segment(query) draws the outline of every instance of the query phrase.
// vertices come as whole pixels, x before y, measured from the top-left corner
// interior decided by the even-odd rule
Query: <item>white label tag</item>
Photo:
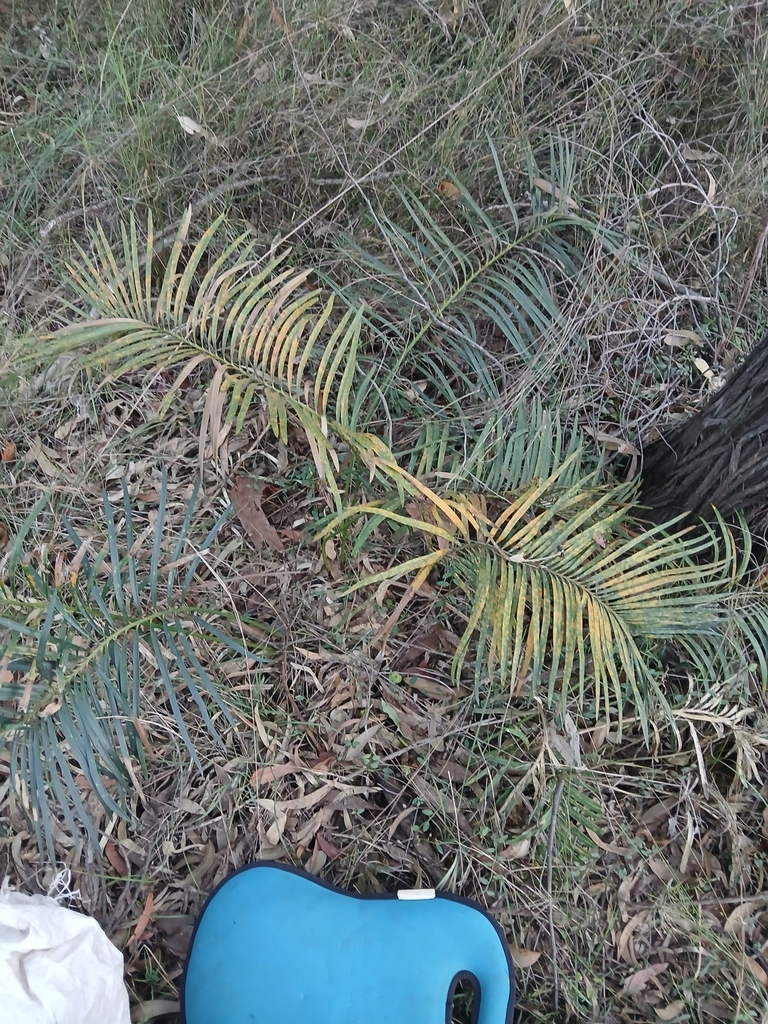
[[[397,898],[404,901],[425,900],[434,899],[436,894],[434,889],[415,889],[413,890],[401,890],[397,891]]]

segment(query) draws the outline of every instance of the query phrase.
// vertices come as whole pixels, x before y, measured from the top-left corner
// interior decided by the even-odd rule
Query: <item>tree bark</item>
[[[734,522],[736,511],[743,514],[754,536],[764,539],[768,536],[768,338],[766,334],[724,385],[693,417],[669,430],[648,448],[644,456],[641,504],[649,507],[653,520],[660,522],[687,511],[710,522],[715,522],[713,507],[729,522]]]

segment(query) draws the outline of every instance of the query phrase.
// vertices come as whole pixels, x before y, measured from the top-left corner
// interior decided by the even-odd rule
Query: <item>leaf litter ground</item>
[[[195,579],[193,595],[203,607],[215,600],[264,625],[280,653],[264,667],[228,666],[227,693],[238,724],[217,748],[191,707],[184,709],[206,771],[192,769],[160,687],[142,723],[150,755],[131,825],[106,814],[83,778],[79,788],[101,835],[100,849],[58,828],[55,865],[44,860],[0,769],[0,855],[3,873],[29,891],[44,891],[64,866],[75,905],[96,916],[125,953],[135,1019],[174,1019],[181,967],[195,914],[215,883],[257,856],[295,862],[343,886],[374,892],[426,884],[454,888],[492,908],[507,933],[519,971],[521,1020],[764,1020],[768,963],[766,720],[762,695],[755,692],[752,715],[733,719],[726,690],[697,705],[647,747],[629,726],[620,741],[608,727],[548,716],[521,694],[479,694],[449,684],[448,664],[464,625],[458,609],[427,587],[392,620],[403,593],[396,588],[341,601],[338,584],[346,570],[377,572],[393,559],[396,537],[365,552],[370,565],[347,567],[333,541],[319,549],[301,544],[301,526],[323,510],[299,438],[282,451],[256,414],[219,454],[229,472],[208,472],[195,518],[200,538],[231,499],[236,510]],[[234,4],[187,24],[185,14],[140,4],[90,28],[55,8],[21,13],[0,3],[10,87],[2,90],[3,121],[13,127],[13,146],[3,148],[4,236],[0,263],[4,317],[11,328],[38,322],[61,300],[62,262],[82,223],[150,204],[173,227],[192,194],[197,211],[225,201],[267,247],[278,233],[310,248],[362,216],[348,173],[383,191],[404,176],[439,191],[444,166],[483,191],[491,169],[476,128],[498,131],[510,176],[553,129],[582,139],[576,195],[615,205],[645,253],[641,264],[596,253],[581,295],[566,297],[589,345],[574,356],[565,409],[586,419],[604,453],[651,440],[657,425],[692,409],[745,346],[745,310],[752,330],[765,320],[766,267],[757,217],[765,180],[762,135],[768,99],[755,5],[704,5],[695,17],[675,4],[654,22],[628,7],[605,20],[589,4],[575,22],[568,6],[542,15],[536,5],[431,7],[334,8],[321,16],[259,4]],[[74,383],[61,363],[3,415],[0,542],[5,549],[42,492],[52,499],[25,551],[36,564],[68,565],[75,551],[60,525],[64,511],[81,533],[103,539],[101,492],[118,495],[123,480],[150,524],[165,464],[179,528],[196,476],[201,395],[191,383],[163,423],[156,416],[164,382]],[[84,82],[78,39],[99,52],[100,82]],[[446,96],[462,103],[437,132],[433,112]],[[376,170],[405,139],[417,140],[405,154]],[[73,123],[84,133],[83,153],[68,142]],[[151,78],[164,101],[156,110],[145,85]],[[146,34],[139,48],[128,29]]]

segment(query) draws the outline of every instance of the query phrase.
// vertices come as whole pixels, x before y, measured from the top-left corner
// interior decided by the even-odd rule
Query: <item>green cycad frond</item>
[[[742,673],[745,666],[744,651],[748,653],[764,688],[768,688],[768,596],[765,592],[762,579],[751,579],[750,553],[750,534],[743,521],[740,525],[738,544],[742,557],[741,564],[733,571],[722,596],[724,626],[717,636],[709,638],[708,644],[698,646],[693,650],[687,645],[692,660],[702,675],[707,671],[715,679],[729,679]]]
[[[522,218],[509,192],[497,153],[491,144],[502,202],[491,214],[479,206],[460,182],[453,185],[461,197],[443,211],[433,211],[413,193],[400,192],[403,214],[400,223],[382,212],[375,217],[382,252],[376,256],[350,238],[344,238],[345,263],[355,260],[359,284],[350,287],[371,299],[371,326],[394,351],[389,380],[397,387],[398,375],[406,370],[415,383],[422,377],[428,388],[411,388],[411,396],[430,406],[464,411],[496,400],[509,389],[509,371],[526,367],[530,373],[529,383],[551,378],[571,332],[567,312],[567,294],[578,284],[583,245],[574,242],[591,238],[601,227],[555,197],[566,194],[558,178],[560,167],[554,155],[548,176],[553,177],[552,194],[542,202],[533,185],[530,211]]]
[[[273,431],[286,441],[288,412],[292,412],[305,430],[320,475],[340,503],[336,475],[339,461],[330,438],[333,433],[354,446],[354,432],[350,428],[350,398],[356,367],[362,310],[346,309],[337,321],[333,320],[334,299],[307,285],[310,270],[295,271],[286,264],[287,254],[256,260],[253,241],[244,233],[214,258],[211,245],[225,217],[215,220],[182,261],[191,214],[191,207],[180,227],[158,284],[150,216],[145,250],[139,244],[135,219],[123,231],[123,249],[119,259],[100,227],[93,237],[94,258],[80,250],[80,264],[70,268],[74,284],[92,307],[91,320],[79,320],[36,341],[33,359],[51,359],[62,351],[78,351],[80,366],[108,366],[114,375],[181,365],[178,375],[164,397],[160,412],[167,410],[185,379],[201,364],[210,360],[215,370],[203,419],[201,458],[206,433],[210,433],[213,446],[226,427],[240,428],[257,394],[264,394]]]
[[[534,478],[547,478],[564,463],[568,463],[559,479],[563,487],[588,476],[582,460],[569,458],[582,447],[581,433],[575,426],[566,436],[557,417],[536,398],[529,403],[520,403],[512,415],[502,409],[492,410],[476,430],[465,421],[453,424],[440,419],[427,419],[421,425],[413,450],[407,453],[407,470],[421,479],[439,479],[442,487],[465,486],[487,495],[501,494],[518,489]]]
[[[265,647],[253,652],[227,630],[226,616],[201,613],[187,604],[187,595],[203,553],[214,540],[227,515],[214,524],[198,553],[187,555],[188,533],[197,496],[192,496],[183,525],[174,541],[166,529],[167,484],[163,477],[151,549],[143,552],[134,511],[126,490],[120,512],[125,524],[120,535],[108,497],[103,497],[108,536],[103,548],[89,557],[87,544],[68,526],[75,550],[67,575],[57,586],[28,566],[22,569],[27,583],[16,593],[7,586],[0,588],[0,628],[5,636],[0,648],[0,741],[10,747],[10,776],[40,845],[53,857],[52,814],[61,813],[73,833],[79,824],[94,832],[76,776],[83,776],[108,812],[128,817],[146,767],[143,740],[149,707],[175,725],[193,763],[202,770],[195,742],[188,729],[189,716],[179,703],[182,692],[194,702],[197,713],[213,741],[222,746],[222,734],[234,724],[207,665],[225,659],[253,663],[265,657]],[[8,578],[23,572],[18,563]]]

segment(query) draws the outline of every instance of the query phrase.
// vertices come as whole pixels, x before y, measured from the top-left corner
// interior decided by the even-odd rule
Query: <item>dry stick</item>
[[[554,1010],[557,1015],[559,1008],[559,983],[557,963],[557,940],[554,919],[552,891],[552,876],[553,860],[555,849],[555,832],[559,807],[566,779],[562,778],[557,783],[553,799],[547,845],[547,881],[546,886],[548,898],[548,919],[553,975],[553,984]]]
[[[670,277],[662,271],[654,268],[649,264],[638,258],[621,251],[620,247],[612,245],[605,237],[598,236],[601,247],[610,255],[618,259],[625,258],[638,272],[649,276],[662,288],[689,299],[693,303],[699,306],[705,315],[712,300]]]
[[[65,224],[79,218],[85,218],[107,208],[113,203],[113,199],[106,199],[87,206],[79,207],[74,209],[60,214],[47,221],[45,225],[39,230],[39,235],[41,239],[45,238],[53,231]]]
[[[742,895],[726,897],[707,897],[688,901],[691,905],[698,906],[713,906],[737,904],[742,904],[748,902],[768,902],[768,893],[757,893],[752,895]],[[658,902],[648,902],[627,904],[627,909],[632,911],[633,914],[644,911],[658,909]]]
[[[217,198],[239,189],[272,181],[285,181],[284,175],[272,174],[270,175],[255,175],[239,178],[233,175],[209,191],[201,198],[192,204],[193,214],[197,214],[206,206]],[[106,209],[115,202],[110,198],[64,212],[48,220],[39,231],[40,238],[45,238],[55,230],[72,221],[80,218],[85,219]],[[182,221],[178,220],[155,238],[155,248],[161,247],[175,236]],[[340,185],[349,181],[348,177],[338,178],[313,178],[309,179],[311,185]],[[405,172],[398,170],[372,175],[372,180],[384,180],[402,176]],[[136,204],[139,199],[131,199],[129,203]]]
[[[746,280],[742,290],[736,310],[733,323],[734,329],[738,324],[743,312],[747,299],[748,295],[751,290],[765,243],[768,236],[768,221],[767,221],[757,242]]]
[[[662,271],[653,268],[638,260],[635,264],[637,270],[643,273],[649,273],[655,282],[662,287],[688,299],[700,307],[703,313],[706,313],[709,305],[713,300],[674,280]]]

